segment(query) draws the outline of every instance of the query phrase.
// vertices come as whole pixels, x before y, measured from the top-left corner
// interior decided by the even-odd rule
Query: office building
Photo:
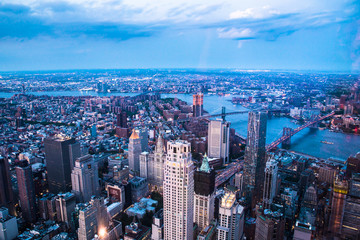
[[[23,218],[28,222],[35,222],[36,220],[36,200],[34,184],[33,179],[32,169],[30,165],[29,165],[27,161],[22,161],[16,168],[16,173],[18,185],[20,203],[22,218]]]
[[[126,128],[128,127],[127,122],[127,115],[126,111],[121,111],[121,112],[117,114],[116,119],[116,125],[121,128]]]
[[[215,173],[214,169],[210,168],[207,156],[205,155],[202,162],[201,167],[195,172],[194,177],[194,188],[195,192],[194,197],[194,223],[196,223],[198,227],[198,233],[211,223],[214,217],[215,197]]]
[[[330,184],[334,184],[333,183],[335,179],[336,173],[337,175],[337,170],[328,166],[322,166],[319,169],[318,181],[325,182]]]
[[[277,162],[273,159],[269,159],[266,164],[265,173],[265,179],[263,195],[263,200],[264,208],[270,208],[270,207],[276,194],[277,181],[278,179],[277,175],[278,169]]]
[[[141,141],[139,136],[135,130],[134,128],[129,139],[128,153],[129,167],[132,172],[136,175],[139,175],[140,173],[140,155],[142,151],[141,150]]]
[[[90,240],[94,238],[95,234],[98,234],[102,240],[102,236],[108,235],[109,219],[106,206],[102,197],[92,197],[89,203],[87,204],[80,205],[79,214],[79,221],[78,236],[79,240]]]
[[[79,227],[77,231],[79,240],[90,240],[94,238],[94,236],[97,232],[97,224],[96,213],[97,209],[95,209],[92,205],[88,204],[89,205],[83,205],[79,210],[78,220],[79,222]]]
[[[353,173],[352,178],[350,181],[350,185],[348,194],[346,200],[344,211],[341,234],[344,239],[354,239],[359,238],[360,234],[360,174]]]
[[[224,164],[229,161],[230,131],[230,123],[222,120],[212,120],[209,122],[208,129],[208,150],[209,158],[212,158],[221,159],[222,163],[223,164]]]
[[[49,191],[55,194],[62,192],[67,192],[71,190],[71,172],[76,158],[80,157],[81,153],[80,148],[80,144],[75,141],[75,139],[57,135],[44,140],[45,153],[47,170],[48,174],[48,179]]]
[[[160,209],[159,211],[155,213],[153,217],[152,230],[151,239],[154,240],[163,240],[164,238],[164,224],[163,213],[163,209]]]
[[[141,148],[141,152],[148,151],[148,138],[149,136],[148,129],[145,128],[142,128],[134,130],[136,131],[140,139]]]
[[[202,116],[203,112],[203,94],[201,93],[197,93],[199,94],[194,94],[193,97],[193,115],[194,117],[198,117]]]
[[[355,155],[356,156],[351,156],[347,159],[346,164],[346,176],[349,180],[351,178],[353,173],[360,173],[360,152]]]
[[[72,190],[76,197],[78,202],[86,202],[90,201],[92,195],[98,196],[100,192],[99,180],[98,173],[98,169],[97,165],[94,161],[93,157],[91,155],[87,155],[77,159],[75,162],[75,166],[73,170],[71,175],[72,185]]]
[[[139,200],[149,194],[148,181],[144,178],[135,176],[135,177],[129,180],[129,183],[131,187],[131,198],[133,203],[136,202],[141,201]]]
[[[57,195],[55,205],[56,203],[57,220],[58,222],[62,222],[66,223],[67,227],[70,228],[72,227],[71,222],[72,224],[71,217],[72,213],[75,209],[76,203],[76,198],[74,194],[69,192],[68,193],[60,194]]]
[[[140,176],[147,179],[151,189],[153,190],[162,192],[164,176],[163,169],[164,171],[164,163],[166,158],[166,154],[165,149],[164,142],[161,133],[158,138],[156,144],[154,153],[143,152],[140,156]]]
[[[255,238],[253,239],[260,240],[284,240],[285,224],[285,220],[282,213],[281,213],[277,211],[272,211],[269,209],[264,209],[261,205],[257,205],[256,214],[257,216],[256,221]]]
[[[18,227],[16,217],[10,215],[8,209],[4,207],[0,207],[0,239],[3,240],[11,240],[15,239],[18,235]]]
[[[12,187],[10,170],[9,165],[8,159],[1,156],[0,157],[0,207],[6,207],[9,211],[11,215],[15,215],[15,208],[13,191]]]
[[[348,191],[348,184],[346,181],[342,181],[338,179],[335,179],[332,191],[331,206],[331,210],[329,223],[328,228],[329,231],[336,236],[340,235],[341,231],[343,217],[346,200],[346,198]]]
[[[193,239],[193,228],[194,184],[194,166],[192,160],[190,144],[189,142],[177,140],[179,141],[169,141],[167,144],[167,158],[164,167],[164,182],[163,186],[164,206],[164,239],[168,240],[173,239]]]
[[[255,207],[257,202],[261,200],[264,181],[264,171],[266,163],[265,161],[266,147],[265,149],[266,138],[266,134],[267,116],[265,112],[249,112],[248,123],[248,127],[244,160],[244,191],[245,189],[248,202],[251,206],[251,210]]]
[[[244,225],[244,209],[236,200],[236,196],[233,192],[228,192],[222,197],[219,208],[219,221],[217,229],[218,233],[217,234],[217,239],[222,240],[243,239]]]

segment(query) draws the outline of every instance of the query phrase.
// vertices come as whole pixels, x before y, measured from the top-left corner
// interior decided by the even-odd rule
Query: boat
[[[322,143],[331,145],[335,144],[333,142],[323,141],[319,141]]]

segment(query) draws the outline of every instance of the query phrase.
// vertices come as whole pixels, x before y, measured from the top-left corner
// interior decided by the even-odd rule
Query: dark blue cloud
[[[160,27],[141,26],[125,24],[89,22],[82,22],[62,23],[50,22],[45,19],[35,16],[30,8],[22,5],[6,4],[0,4],[0,39],[14,38],[19,39],[31,39],[39,36],[60,37],[78,37],[85,36],[90,37],[111,39],[120,41],[140,37],[148,37],[153,35]],[[51,9],[51,11],[63,12],[66,11],[73,11],[75,7],[65,3],[54,3],[50,4],[44,5],[42,7]]]

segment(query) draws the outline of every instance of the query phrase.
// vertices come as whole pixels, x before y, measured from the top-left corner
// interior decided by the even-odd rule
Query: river
[[[291,150],[326,159],[330,157],[345,160],[351,155],[353,155],[360,151],[360,136],[356,135],[332,132],[328,130],[309,129],[305,129],[292,137],[290,150]],[[227,113],[228,112],[243,110],[246,109],[240,105],[235,105],[230,102],[232,96],[204,95],[204,110],[211,114],[221,113],[221,107],[225,105]],[[283,127],[288,127],[295,128],[299,125],[292,123],[290,119],[282,117],[274,117],[267,120],[267,143],[270,143],[280,137],[281,137]],[[93,96],[133,96],[138,94],[136,93],[99,93],[92,91],[87,92],[75,91],[50,91],[48,92],[34,92],[29,94],[39,95],[62,96],[84,96],[88,95]],[[247,132],[247,114],[240,114],[236,115],[227,116],[226,120],[231,122],[231,127],[235,129],[241,136],[246,136]],[[191,104],[192,104],[192,95],[188,94],[162,94],[162,98],[171,97],[176,97]],[[6,93],[0,92],[0,97],[10,98],[15,93]],[[333,145],[321,143],[324,140],[335,143]]]

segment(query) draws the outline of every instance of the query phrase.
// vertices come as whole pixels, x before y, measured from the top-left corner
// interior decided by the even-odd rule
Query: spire
[[[208,158],[206,154],[206,152],[203,158],[202,164],[200,168],[200,171],[207,172],[208,174],[211,170],[208,160]]]
[[[134,128],[132,131],[131,137],[130,135],[130,139],[139,139],[139,137]]]

